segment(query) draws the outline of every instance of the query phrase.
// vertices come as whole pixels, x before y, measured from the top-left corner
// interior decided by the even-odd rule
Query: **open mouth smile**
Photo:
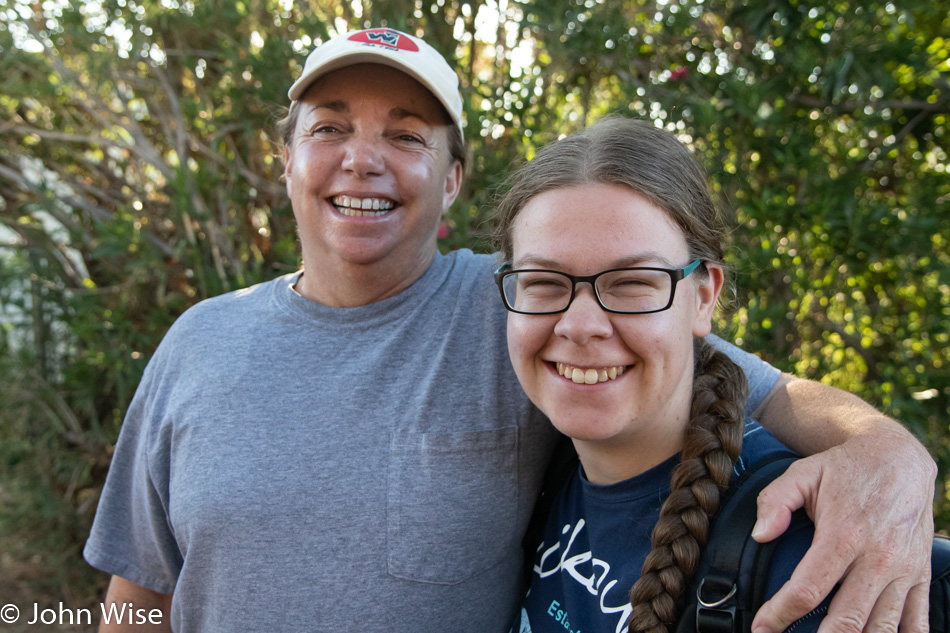
[[[626,366],[616,366],[596,368],[582,368],[560,363],[556,363],[557,370],[560,375],[578,384],[586,384],[591,385],[616,379],[624,373],[628,367]]]
[[[396,205],[392,200],[381,198],[359,198],[351,196],[341,195],[339,196],[333,196],[330,200],[331,203],[341,214],[352,217],[379,217],[388,214]]]

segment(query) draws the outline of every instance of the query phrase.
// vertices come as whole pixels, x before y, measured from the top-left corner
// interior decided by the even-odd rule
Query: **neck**
[[[304,271],[295,286],[295,290],[306,299],[326,306],[343,308],[356,307],[378,302],[401,293],[422,277],[432,264],[435,256],[434,250],[417,260],[410,269],[394,270],[378,263],[363,265],[328,266],[312,265],[305,256]]]
[[[665,461],[682,450],[683,442],[683,433],[674,434],[670,433],[660,437],[650,437],[645,433],[642,437],[635,435],[622,442],[613,439],[609,441],[593,442],[574,439],[572,440],[588,480],[595,484],[606,485],[616,483],[639,475]]]

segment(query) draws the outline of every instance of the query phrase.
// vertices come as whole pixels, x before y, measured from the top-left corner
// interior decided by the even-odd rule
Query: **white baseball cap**
[[[462,133],[462,100],[459,90],[458,77],[441,54],[423,40],[390,28],[376,28],[350,32],[327,41],[311,52],[306,61],[302,74],[290,88],[288,95],[292,101],[298,100],[317,79],[332,71],[359,63],[375,63],[389,66],[404,72],[422,84],[439,100]]]

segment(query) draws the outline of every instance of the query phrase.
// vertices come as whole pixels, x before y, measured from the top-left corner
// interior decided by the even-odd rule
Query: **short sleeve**
[[[747,378],[749,389],[749,394],[744,415],[749,416],[762,402],[774,386],[781,374],[779,370],[754,355],[744,351],[732,344],[714,335],[708,335],[705,340],[717,349],[728,355],[734,362],[742,368]]]
[[[168,447],[165,441],[170,433],[161,433],[159,420],[149,419],[155,416],[150,403],[151,376],[154,372],[154,357],[138,388],[125,418],[98,506],[91,532],[83,551],[83,556],[90,565],[110,574],[119,576],[143,587],[162,594],[171,594],[174,590],[183,559],[168,519]]]

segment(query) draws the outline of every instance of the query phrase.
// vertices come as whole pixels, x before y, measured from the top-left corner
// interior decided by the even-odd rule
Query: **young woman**
[[[500,203],[500,246],[506,261],[496,274],[509,315],[508,340],[511,359],[523,389],[559,430],[572,439],[581,464],[556,497],[535,559],[531,583],[516,630],[538,633],[548,631],[580,633],[670,630],[679,617],[677,610],[695,570],[721,496],[747,464],[784,449],[770,433],[745,415],[746,382],[742,371],[704,341],[725,279],[723,218],[709,196],[704,176],[684,145],[672,135],[644,122],[612,118],[548,146],[513,176]],[[809,544],[811,535],[799,533],[781,543],[773,561],[767,595],[772,595],[789,576]],[[796,631],[817,629],[823,607],[801,620]]]

